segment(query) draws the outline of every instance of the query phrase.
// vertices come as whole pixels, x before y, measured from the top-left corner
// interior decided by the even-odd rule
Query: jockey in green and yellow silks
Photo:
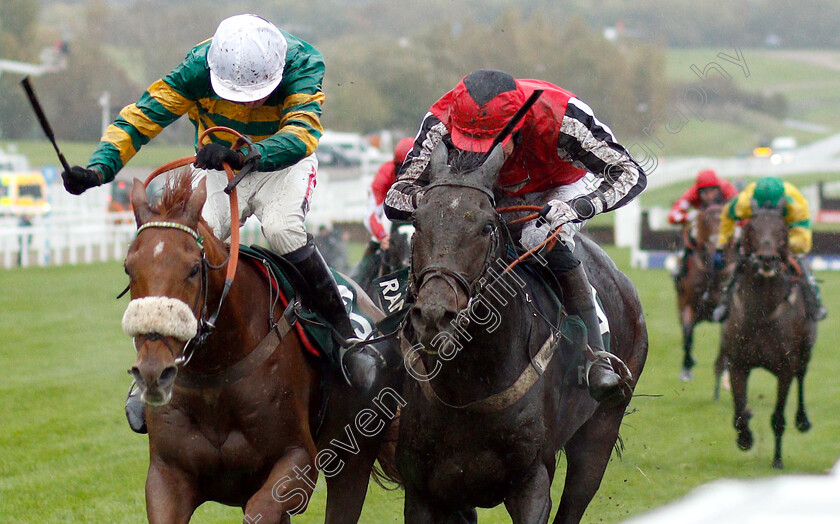
[[[822,304],[817,283],[804,256],[811,251],[812,243],[812,232],[810,228],[810,212],[808,202],[796,187],[775,177],[765,177],[749,185],[722,209],[717,249],[713,263],[716,270],[722,269],[723,249],[729,242],[734,234],[736,222],[750,219],[754,207],[777,207],[783,199],[783,216],[789,228],[789,244],[791,252],[796,256],[807,285],[801,285],[809,316],[816,321],[823,320],[827,315],[827,311]],[[715,321],[721,321],[726,318],[734,282],[738,277],[737,270],[721,298],[721,302],[714,312]]]

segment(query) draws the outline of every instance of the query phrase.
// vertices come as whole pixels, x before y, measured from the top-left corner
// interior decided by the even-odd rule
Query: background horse
[[[563,494],[555,523],[578,522],[597,490],[614,446],[630,395],[616,405],[599,405],[579,382],[583,362],[578,344],[585,343],[585,332],[560,343],[556,338],[559,313],[547,287],[529,271],[501,274],[507,258],[506,226],[492,206],[492,190],[503,160],[499,147],[478,171],[454,175],[446,164],[446,151],[441,144],[433,153],[431,181],[414,216],[412,272],[417,295],[402,345],[409,374],[404,388],[407,404],[402,410],[396,460],[406,493],[405,516],[407,523],[459,523],[477,507],[490,507],[503,503],[515,523],[546,523],[551,510],[550,487],[555,472],[557,452],[564,449],[568,467]],[[631,388],[642,371],[647,352],[647,335],[641,307],[633,286],[598,246],[580,236],[577,253],[603,301],[612,328],[613,352],[623,358],[632,373]]]
[[[747,381],[752,368],[761,367],[773,373],[778,379],[777,401],[770,423],[776,438],[773,467],[782,468],[781,443],[785,425],[784,411],[791,382],[796,377],[798,385],[798,407],[796,415],[796,428],[806,432],[811,426],[804,407],[804,380],[816,336],[816,323],[807,317],[801,290],[789,266],[788,229],[780,209],[757,209],[743,229],[741,250],[746,257],[739,270],[728,317],[723,324],[721,347],[716,367],[718,388],[724,359],[728,360],[734,407],[734,426],[738,434],[737,443],[742,450],[751,449],[753,437],[748,425],[752,413],[747,407]]]
[[[692,355],[694,327],[700,322],[712,320],[712,313],[719,301],[723,284],[729,279],[733,268],[728,263],[725,270],[717,272],[713,271],[712,262],[716,249],[722,205],[713,205],[700,210],[695,219],[685,232],[686,244],[692,251],[685,276],[676,283],[679,317],[682,328],[684,357],[680,379],[685,381],[692,380],[695,361]],[[726,249],[727,260],[731,260],[731,249]]]
[[[245,522],[289,523],[289,515],[303,511],[316,485],[317,469],[325,471],[328,489],[326,522],[357,522],[366,493],[372,464],[385,431],[372,432],[394,407],[394,398],[362,398],[339,379],[333,381],[328,403],[319,388],[324,367],[321,361],[304,351],[297,329],[289,326],[291,308],[283,307],[263,265],[252,260],[240,260],[229,292],[223,301],[224,269],[231,261],[227,246],[213,234],[200,215],[207,194],[203,179],[193,191],[190,172],[182,172],[165,188],[158,206],[149,206],[143,184],[136,180],[132,195],[138,233],[127,254],[125,268],[130,280],[131,300],[122,325],[133,338],[138,357],[131,369],[146,401],[150,462],[146,484],[146,506],[150,523],[187,523],[195,509],[206,500],[244,508]],[[358,289],[359,305],[375,320],[383,316]],[[357,414],[370,412],[361,438],[350,432],[358,423]],[[316,439],[320,407],[325,405],[326,414]]]
[[[380,291],[376,285],[375,280],[405,268],[409,265],[411,250],[411,239],[414,229],[412,225],[392,223],[389,239],[389,248],[384,250],[380,249],[374,252],[368,249],[362,259],[351,272],[351,277],[373,299],[377,306],[384,309],[385,304],[381,304]]]

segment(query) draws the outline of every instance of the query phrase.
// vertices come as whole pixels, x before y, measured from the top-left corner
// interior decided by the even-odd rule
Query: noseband
[[[224,293],[215,312],[208,319],[207,312],[207,299],[209,282],[207,276],[207,269],[220,269],[228,263],[230,256],[223,262],[216,267],[207,260],[204,245],[204,238],[194,229],[180,223],[168,221],[153,221],[142,225],[138,228],[135,238],[145,229],[154,228],[167,228],[182,231],[192,236],[200,248],[201,252],[200,277],[201,279],[200,290],[191,309],[198,323],[195,336],[186,341],[180,356],[175,357],[175,364],[181,366],[186,366],[194,355],[196,348],[202,346],[213,330],[224,298]],[[163,337],[155,333],[143,335],[148,340],[157,340]],[[199,305],[200,301],[202,304],[199,311]],[[175,352],[170,348],[174,356]]]

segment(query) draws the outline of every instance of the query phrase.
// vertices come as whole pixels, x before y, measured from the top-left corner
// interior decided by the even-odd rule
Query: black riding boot
[[[800,286],[803,292],[803,299],[805,303],[808,317],[813,320],[818,321],[824,320],[827,316],[827,311],[822,302],[819,287],[815,277],[812,272],[809,265],[805,259],[800,259],[799,264],[802,272],[803,280]]]
[[[358,339],[349,317],[336,283],[326,263],[310,237],[306,245],[283,256],[293,264],[299,273],[300,279],[293,277],[293,284],[300,295],[304,306],[321,314],[335,329],[343,340],[338,341],[343,346],[330,356],[341,369],[348,383],[360,392],[367,393],[375,383],[378,372],[383,365],[383,359],[375,349],[367,345],[359,347],[352,346]]]
[[[563,302],[568,313],[579,317],[587,329],[587,340],[589,348],[596,353],[596,360],[592,362],[587,378],[590,395],[599,401],[620,396],[621,377],[614,371],[609,358],[597,354],[605,351],[593,295],[583,267],[566,246],[558,242],[548,255],[549,266],[558,278],[563,294]],[[586,354],[587,360],[591,360],[590,354]]]
[[[736,282],[739,275],[739,268],[737,268],[731,279],[726,284],[721,293],[718,304],[712,312],[712,320],[719,323],[724,321],[728,318],[731,301]]]

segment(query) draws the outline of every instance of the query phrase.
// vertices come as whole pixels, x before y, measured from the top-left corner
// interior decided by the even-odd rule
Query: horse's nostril
[[[173,365],[169,365],[162,371],[160,377],[159,381],[161,386],[166,386],[173,382],[177,374],[177,367]]]
[[[137,366],[132,366],[127,372],[132,375],[138,387],[145,388],[145,383],[143,379],[140,371]]]

